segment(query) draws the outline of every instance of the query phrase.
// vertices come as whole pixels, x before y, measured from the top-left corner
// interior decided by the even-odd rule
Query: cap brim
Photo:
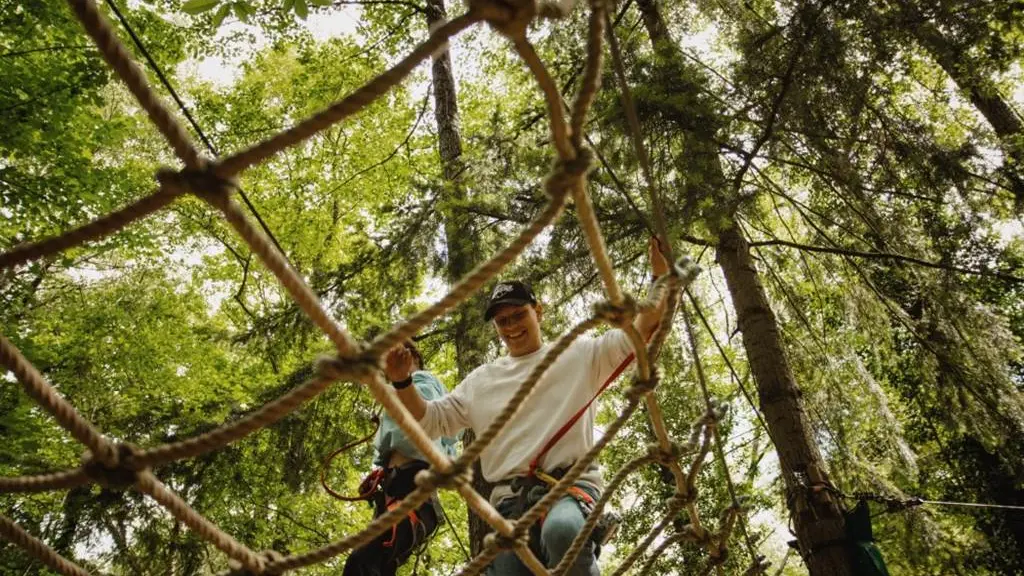
[[[485,320],[490,321],[499,308],[506,305],[517,306],[521,306],[534,303],[531,300],[518,298],[508,298],[506,299],[500,299],[491,303],[485,311]]]

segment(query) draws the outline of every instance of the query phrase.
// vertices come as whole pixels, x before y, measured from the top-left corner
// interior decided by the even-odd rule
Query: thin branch
[[[733,188],[739,190],[745,175],[749,169],[754,159],[762,147],[772,136],[781,106],[790,88],[796,67],[801,58],[813,28],[808,27],[796,48],[781,81],[779,91],[774,100],[762,135],[755,143],[747,159],[741,167],[733,181]]]
[[[413,125],[407,133],[404,139],[388,154],[382,159],[357,171],[338,184],[333,186],[324,194],[332,195],[339,190],[356,179],[384,165],[395,157],[401,149],[407,147],[425,115],[431,95],[433,84],[431,83],[428,87],[427,93],[424,97],[422,103],[419,113]]]
[[[518,216],[510,213],[502,212],[492,207],[481,204],[461,204],[457,207],[466,212],[480,216],[484,216],[496,220],[506,222],[512,222],[522,224],[526,224],[531,220],[524,215]]]
[[[422,14],[426,12],[426,8],[414,3],[401,0],[335,0],[334,4],[337,6],[348,5],[391,5],[407,7],[417,12]]]
[[[83,50],[92,49],[96,46],[89,44],[84,45],[59,45],[9,52],[0,54],[0,58],[13,57],[17,57],[35,53],[46,52],[54,52],[58,51],[82,49]]]
[[[750,247],[773,246],[784,246],[808,252],[823,253],[868,259],[893,260],[915,264],[920,266],[965,274],[999,278],[1004,281],[1016,283],[1024,283],[1024,278],[1005,273],[985,270],[977,270],[934,262],[910,256],[885,252],[867,252],[837,248],[801,244],[779,239],[749,242]]]
[[[15,110],[24,106],[33,104],[52,95],[68,90],[76,86],[73,84],[66,84],[41,94],[35,95],[28,100],[24,100],[2,109],[0,109],[0,114],[5,114],[11,111]]]
[[[374,51],[379,46],[399,32],[407,30],[406,21],[418,12],[423,13],[422,8],[405,14],[399,19],[395,26],[388,30],[386,33],[369,45],[339,61],[339,65]]]
[[[771,440],[772,437],[771,432],[762,416],[761,411],[757,403],[754,402],[753,397],[745,387],[728,355],[717,338],[699,303],[691,290],[688,287],[684,292],[698,317],[715,346],[720,355],[729,369],[732,377],[744,397],[750,406],[759,423]]]
[[[234,299],[250,319],[254,321],[257,320],[256,316],[248,308],[244,301],[244,292],[249,276],[249,272],[251,261],[251,255],[244,260],[243,277],[238,289],[234,295]]]

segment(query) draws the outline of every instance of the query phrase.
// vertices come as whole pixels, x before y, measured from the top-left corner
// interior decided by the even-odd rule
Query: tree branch
[[[950,271],[965,274],[998,278],[1007,282],[1024,283],[1024,278],[1005,273],[986,270],[979,270],[966,268],[934,262],[910,256],[885,252],[867,252],[838,248],[832,248],[821,246],[807,245],[779,239],[761,241],[753,241],[749,243],[750,247],[775,246],[783,246],[809,252],[822,253],[861,258],[883,260],[892,260],[910,263],[925,267]]]
[[[525,216],[516,216],[512,214],[501,212],[488,205],[473,203],[460,203],[458,207],[465,211],[479,216],[483,216],[500,221],[511,222],[522,224],[527,224],[531,221]]]
[[[85,44],[81,45],[57,45],[31,49],[7,52],[7,53],[0,54],[0,58],[13,57],[17,57],[35,53],[46,52],[54,52],[58,51],[82,49],[83,50],[95,48],[95,46],[90,44]]]
[[[401,0],[337,0],[333,3],[338,6],[345,5],[360,5],[364,6],[369,5],[391,5],[407,7],[421,14],[425,14],[426,10],[424,7],[414,3]]]
[[[780,85],[779,91],[774,100],[762,135],[755,143],[746,160],[736,175],[733,182],[733,189],[739,190],[745,175],[750,168],[753,161],[762,147],[772,136],[781,106],[790,88],[797,64],[801,58],[813,28],[808,27],[793,53]]]

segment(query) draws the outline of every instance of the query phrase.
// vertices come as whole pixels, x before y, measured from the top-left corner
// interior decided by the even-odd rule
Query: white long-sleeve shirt
[[[554,434],[582,408],[632,351],[627,335],[615,328],[596,338],[580,337],[568,348],[545,373],[519,411],[481,455],[483,477],[491,483],[526,474],[531,461]],[[521,357],[505,356],[475,369],[447,396],[427,403],[427,410],[420,424],[431,438],[442,436],[452,437],[465,427],[482,434],[500,413],[552,345],[545,344],[535,352]],[[595,402],[576,423],[541,460],[540,467],[546,470],[567,466],[584,455],[594,444]],[[585,479],[600,485],[600,475]]]

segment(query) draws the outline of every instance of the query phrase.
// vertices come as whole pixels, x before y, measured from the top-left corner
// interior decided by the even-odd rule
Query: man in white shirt
[[[531,462],[554,435],[579,411],[630,356],[632,349],[626,333],[615,328],[596,338],[580,337],[569,346],[539,380],[532,394],[480,457],[484,479],[497,484],[490,500],[505,517],[517,517],[544,494],[532,488],[529,495],[516,493],[520,480],[528,475]],[[479,434],[489,426],[552,346],[543,342],[540,326],[544,310],[527,284],[516,280],[497,283],[489,300],[485,318],[491,321],[509,353],[472,371],[447,397],[427,402],[411,387],[398,388],[398,395],[430,437],[453,436],[466,427]],[[554,505],[538,530],[531,532],[531,547],[550,568],[556,566],[581,529],[589,510],[604,484],[596,466],[579,478],[575,490]],[[539,464],[541,469],[558,478],[593,446],[596,404],[592,404],[578,421],[544,455]],[[407,379],[412,360],[403,348],[395,348],[386,356],[385,375],[395,383]],[[528,575],[529,571],[512,552],[503,552],[488,569],[489,576]],[[658,325],[664,312],[664,296],[656,308],[638,314],[634,324],[642,336],[649,338]],[[570,571],[571,576],[599,576],[593,544],[589,542]],[[648,250],[654,277],[668,273],[668,264],[653,237]]]

